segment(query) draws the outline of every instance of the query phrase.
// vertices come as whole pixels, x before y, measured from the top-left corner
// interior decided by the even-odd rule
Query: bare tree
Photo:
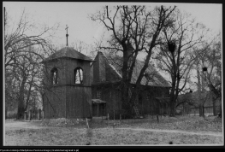
[[[209,66],[207,66],[208,68],[207,75],[206,79],[207,78],[208,85],[211,91],[215,94],[215,98],[221,98],[221,90],[222,92],[221,83],[221,42],[219,41],[215,43],[214,44],[210,50],[206,55],[207,62]]]
[[[26,109],[31,96],[32,92],[35,88],[34,89],[35,82],[38,86],[40,81],[37,77],[40,67],[40,61],[50,52],[54,51],[51,44],[48,40],[53,35],[55,30],[57,29],[57,24],[56,26],[48,27],[46,26],[38,28],[27,19],[26,16],[25,10],[24,10],[17,25],[15,30],[13,29],[11,24],[7,19],[7,13],[5,13],[4,20],[4,50],[5,72],[5,76],[7,76],[6,87],[5,93],[7,93],[6,102],[10,102],[10,98],[14,96],[14,99],[18,101],[18,111],[17,118],[19,119],[23,118],[23,114]],[[11,95],[10,91],[15,92],[16,96]],[[10,87],[12,81],[15,86],[14,88]],[[31,31],[35,29],[37,33]]]
[[[149,64],[150,59],[155,46],[159,44],[159,36],[163,28],[170,25],[173,22],[170,17],[176,7],[170,8],[172,7],[167,8],[163,6],[157,7],[155,9],[151,10],[144,6],[137,6],[116,6],[112,8],[105,6],[102,11],[100,11],[92,16],[92,20],[96,21],[100,21],[107,29],[111,34],[111,38],[108,42],[109,46],[100,46],[101,49],[113,50],[114,51],[122,54],[123,61],[122,64],[122,93],[123,109],[130,111],[135,103],[136,95],[137,94],[141,84],[141,81]],[[135,88],[133,92],[131,97],[129,97],[129,89],[134,67],[136,62],[137,55],[141,52],[145,52],[146,56],[142,69],[141,69],[135,84]]]
[[[34,86],[37,80],[37,76],[39,71],[40,66],[38,62],[41,58],[38,56],[32,55],[31,53],[27,52],[22,55],[24,56],[19,56],[15,62],[15,65],[13,66],[13,70],[11,74],[11,77],[15,79],[13,80],[16,81],[18,87],[16,92],[17,92],[18,107],[18,109],[17,118],[19,119],[23,118],[23,114],[27,109],[31,97],[32,91],[33,93],[35,89]],[[7,89],[6,87],[6,91],[8,91]],[[10,85],[8,84],[7,84],[5,85]]]
[[[37,46],[42,47],[43,50],[46,54],[50,49],[49,50],[51,42],[46,39],[50,37],[54,34],[54,31],[58,28],[58,24],[51,27],[44,26],[38,33],[34,35],[29,34],[27,33],[31,33],[30,31],[35,29],[36,28],[34,24],[30,23],[31,22],[26,19],[25,9],[22,14],[15,30],[9,33],[10,32],[5,32],[4,39],[4,48],[5,70],[9,67],[14,65],[17,58],[17,57],[22,56],[24,52],[31,51],[26,49],[27,48],[31,46]],[[5,21],[6,19],[5,26],[6,30],[4,31],[8,31],[7,28],[8,28],[12,25],[8,25],[7,18],[7,16],[5,16]],[[32,50],[32,52],[29,52],[35,55],[39,55],[40,54],[34,51],[36,50]]]
[[[216,40],[221,37],[218,35],[212,43],[207,44],[209,43],[204,44],[204,49],[200,50],[197,50],[193,55],[197,56],[196,57],[195,70],[196,68],[198,81],[197,83],[199,95],[199,112],[200,116],[204,116],[204,105],[205,101],[204,92],[206,92],[206,88],[209,87],[210,90],[213,95],[213,110],[214,116],[216,113],[215,106],[215,102],[217,99],[221,100],[221,45],[220,40]],[[199,54],[198,52],[205,52]]]
[[[170,116],[175,116],[175,108],[179,105],[177,105],[177,98],[179,93],[185,88],[186,84],[190,79],[189,73],[193,65],[196,61],[196,57],[192,56],[193,49],[198,45],[202,43],[205,34],[207,30],[204,26],[200,24],[195,22],[195,20],[190,18],[189,14],[181,13],[178,9],[174,17],[176,20],[172,26],[169,26],[163,29],[163,33],[162,42],[160,47],[161,51],[157,54],[155,58],[158,62],[158,67],[162,70],[166,72],[170,75],[172,88],[171,89],[170,98],[171,96],[170,103]]]

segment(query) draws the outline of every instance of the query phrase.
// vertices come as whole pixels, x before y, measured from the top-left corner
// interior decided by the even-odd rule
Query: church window
[[[51,70],[52,76],[52,84],[54,85],[58,84],[58,70],[55,68],[53,68],[52,72]]]
[[[80,68],[76,68],[74,71],[74,83],[77,84],[82,84],[83,82],[83,70]]]

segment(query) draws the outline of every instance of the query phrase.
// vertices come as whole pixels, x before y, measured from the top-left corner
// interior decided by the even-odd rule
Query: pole
[[[68,35],[69,37],[68,30],[68,26],[66,24],[66,32],[67,30],[66,37],[66,46],[68,46]]]
[[[5,27],[6,23],[5,10],[5,6],[4,9],[4,35],[5,33]]]
[[[88,119],[86,117],[86,124],[89,130],[89,128]]]

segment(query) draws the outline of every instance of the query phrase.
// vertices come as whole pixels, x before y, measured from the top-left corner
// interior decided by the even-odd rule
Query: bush
[[[7,114],[7,119],[16,119],[17,117],[17,111],[8,111]]]

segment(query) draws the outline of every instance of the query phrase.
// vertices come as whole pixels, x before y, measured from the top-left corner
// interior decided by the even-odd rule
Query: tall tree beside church
[[[208,67],[208,70],[206,72],[206,80],[208,85],[210,89],[215,95],[215,99],[220,98],[221,98],[221,89],[222,91],[221,82],[221,71],[222,73],[221,64],[221,44],[220,35],[218,35],[218,39],[214,42],[208,50],[206,54],[206,65],[203,65]]]
[[[222,73],[221,61],[221,42],[219,39],[212,47],[210,52],[208,53],[206,58],[207,58],[209,65],[209,70],[207,70],[206,77],[206,81],[209,88],[213,94],[213,114],[216,115],[216,108],[215,101],[218,100],[220,101],[220,115],[222,112],[222,105],[221,101],[222,97],[221,93],[222,91],[222,86],[221,81],[222,81],[221,77]]]
[[[142,79],[149,64],[153,50],[158,45],[160,40],[159,36],[161,33],[162,29],[173,24],[173,20],[171,18],[172,14],[176,7],[169,7],[167,8],[163,6],[156,7],[152,10],[145,6],[126,6],[115,6],[111,8],[106,6],[100,11],[92,16],[92,20],[97,21],[104,25],[111,35],[111,38],[108,42],[108,46],[100,46],[100,48],[105,49],[111,50],[122,53],[123,62],[122,67],[122,93],[123,109],[128,109],[126,110],[131,111],[132,106],[136,97],[135,92],[139,89]],[[132,97],[129,97],[128,91],[129,91],[131,79],[137,56],[142,51],[146,56],[143,67],[141,69],[136,82],[135,88],[132,94]]]
[[[4,102],[11,102],[8,99],[16,98],[18,102],[18,109],[17,118],[19,119],[23,118],[23,114],[26,109],[25,103],[29,100],[31,88],[36,80],[37,73],[36,72],[40,67],[36,65],[40,63],[35,59],[39,58],[43,59],[51,50],[51,42],[47,39],[52,36],[57,29],[59,25],[53,25],[52,27],[46,26],[40,26],[38,27],[27,18],[28,17],[24,10],[22,13],[18,23],[14,29],[12,23],[8,19],[7,7],[5,8],[4,19],[4,60],[5,76],[7,76],[6,81],[5,87],[6,97],[7,100]],[[11,82],[15,83],[15,88],[9,87]],[[16,93],[16,95],[13,95],[10,93],[11,91]]]
[[[211,42],[213,43],[205,43],[203,49],[197,50],[195,51],[193,55],[196,56],[195,68],[197,73],[198,83],[197,81],[199,104],[199,112],[200,116],[204,116],[204,110],[205,96],[206,88],[208,87],[212,95],[213,109],[213,114],[216,115],[216,106],[215,104],[216,100],[221,100],[221,48],[220,35],[219,35]],[[203,53],[198,53],[200,52],[205,52]]]
[[[189,73],[193,65],[196,61],[196,56],[195,58],[192,54],[194,48],[203,42],[204,35],[209,31],[203,25],[198,23],[193,19],[191,19],[190,14],[182,13],[177,9],[175,13],[176,22],[174,22],[173,26],[169,26],[163,29],[163,33],[162,42],[160,47],[161,51],[157,54],[155,58],[158,62],[158,67],[162,70],[168,73],[170,76],[172,86],[170,96],[170,116],[175,116],[175,110],[178,105],[177,101],[178,95],[185,87],[187,82],[189,81],[190,77]],[[197,52],[200,53],[202,52]]]

